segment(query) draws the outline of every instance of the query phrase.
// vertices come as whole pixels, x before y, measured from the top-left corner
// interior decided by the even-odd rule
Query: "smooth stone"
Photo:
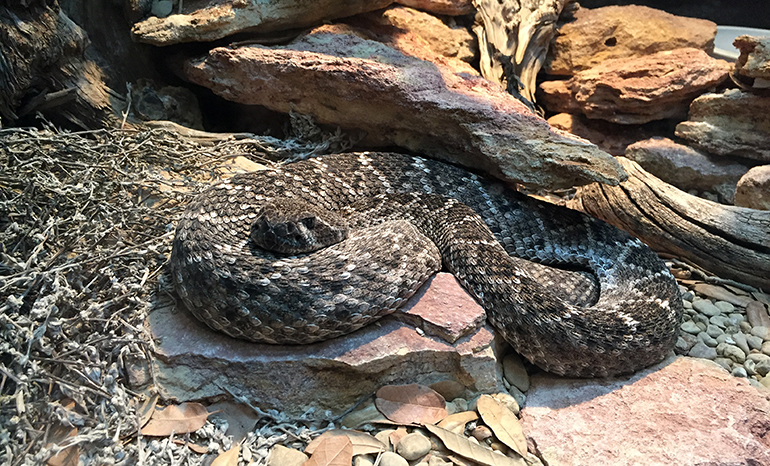
[[[765,305],[759,301],[751,301],[746,307],[746,315],[748,320],[752,326],[757,327],[761,326],[770,327],[770,316],[767,311]]]
[[[716,300],[725,301],[729,302],[737,306],[744,307],[751,301],[751,298],[744,296],[740,296],[720,286],[704,283],[698,283],[693,286],[695,292],[707,296]]]
[[[770,375],[766,375],[766,376],[762,378],[759,382],[760,382],[760,384],[766,388],[770,389]]]
[[[723,355],[728,358],[729,358],[738,363],[741,364],[745,361],[746,353],[740,348],[736,346],[730,345],[726,345],[723,351]]]
[[[308,460],[308,456],[303,452],[280,445],[276,445],[271,448],[266,461],[266,466],[299,466]]]
[[[744,378],[748,377],[748,374],[745,368],[741,366],[736,366],[732,371],[732,375],[738,377],[744,377]]]
[[[691,358],[692,357],[714,360],[717,356],[717,351],[713,348],[708,346],[700,340],[690,350],[688,354]]]
[[[732,364],[733,364],[732,360],[726,358],[718,357],[713,361],[722,367],[728,372],[732,372]]]
[[[682,299],[687,301],[690,302],[694,299],[695,295],[691,291],[687,291],[683,293],[682,294]]]
[[[709,317],[714,316],[721,314],[721,310],[716,306],[709,300],[705,299],[698,299],[693,301],[693,307],[699,312]]]
[[[692,310],[692,304],[691,300],[683,300],[683,305],[684,309],[688,310]]]
[[[748,376],[752,376],[757,374],[755,367],[756,363],[752,361],[747,359],[744,363],[743,366]]]
[[[681,328],[683,332],[686,332],[695,335],[700,334],[701,330],[694,322],[690,320],[685,320],[687,321],[682,322]]]
[[[699,341],[696,335],[689,333],[680,333],[680,338],[682,338],[687,344],[689,349]]]
[[[689,351],[692,346],[680,336],[681,337],[678,337],[675,345],[675,349],[678,355],[679,354],[685,354]]]
[[[508,393],[515,402],[518,407],[524,406],[527,398],[525,394],[515,386],[511,385],[508,389]],[[512,408],[513,413],[518,413],[518,409],[514,410]]]
[[[735,308],[733,304],[726,301],[716,301],[714,304],[722,313],[727,314],[732,313],[735,309]]]
[[[405,459],[411,461],[416,460],[426,455],[431,450],[431,441],[426,437],[419,433],[410,433],[402,438],[398,443],[396,447],[396,452]]]
[[[717,315],[710,318],[709,321],[711,324],[716,326],[723,330],[730,324],[729,317],[721,315]],[[724,333],[723,331],[720,333]]]
[[[519,355],[515,353],[510,353],[503,358],[503,372],[504,376],[508,382],[516,387],[524,393],[528,390],[530,385],[529,376]]]
[[[353,466],[374,466],[375,462],[375,460],[369,455],[358,455],[353,458]]]
[[[164,18],[170,15],[173,9],[173,2],[168,0],[159,0],[152,3],[151,14],[159,18]]]
[[[390,434],[396,431],[393,429],[384,429],[375,434],[375,438],[381,442],[389,448],[392,446],[390,440]]]
[[[407,460],[395,453],[391,452],[384,452],[381,457],[380,466],[410,466]]]
[[[761,348],[761,351],[763,354],[770,355],[770,341],[765,341],[767,342],[764,342]]]
[[[763,342],[763,339],[757,336],[753,335],[750,335],[746,337],[748,346],[752,350],[760,350],[762,346]]]
[[[708,325],[709,321],[709,317],[698,312],[696,312],[693,316],[692,320],[697,323],[695,324],[701,323],[705,325]]]
[[[751,334],[760,338],[766,341],[770,340],[770,328],[762,326],[757,326],[752,328],[751,333]]]
[[[737,333],[733,335],[736,347],[738,347],[746,354],[750,353],[750,349],[748,345],[747,339],[747,335],[744,333]]]
[[[739,328],[741,332],[746,333],[750,333],[752,328],[749,322],[744,321],[739,324]]]
[[[724,333],[722,329],[719,327],[715,325],[711,324],[708,324],[706,332],[710,337],[715,338]]]
[[[767,359],[761,360],[755,363],[755,370],[760,376],[765,377],[770,371],[770,357]]]
[[[700,332],[697,337],[701,341],[708,346],[712,347],[716,347],[718,343],[716,339],[705,332]]]
[[[734,342],[730,336],[726,333],[724,333],[716,338],[718,344],[726,343],[733,344],[734,344]]]

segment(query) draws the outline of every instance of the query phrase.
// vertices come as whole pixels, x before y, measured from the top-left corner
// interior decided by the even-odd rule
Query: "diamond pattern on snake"
[[[214,329],[237,338],[272,344],[305,344],[337,337],[357,330],[398,309],[432,275],[443,268],[451,272],[485,310],[489,321],[516,351],[541,368],[557,374],[582,377],[609,376],[634,372],[662,360],[675,345],[683,310],[678,286],[663,262],[644,244],[618,229],[584,214],[527,197],[500,183],[446,163],[401,154],[364,152],[322,156],[261,171],[238,175],[207,188],[190,203],[177,227],[170,264],[174,285],[184,304],[196,317]]]

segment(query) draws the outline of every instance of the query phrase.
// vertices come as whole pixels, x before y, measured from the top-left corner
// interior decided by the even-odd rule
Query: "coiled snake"
[[[348,153],[315,158],[267,170],[238,175],[206,189],[191,202],[177,227],[170,264],[174,285],[186,307],[208,326],[238,338],[276,344],[305,344],[350,333],[397,309],[443,264],[483,307],[492,325],[527,359],[553,373],[577,376],[607,376],[632,372],[662,360],[674,345],[683,310],[678,286],[663,262],[640,241],[600,221],[568,209],[534,200],[498,183],[445,163],[392,153]]]

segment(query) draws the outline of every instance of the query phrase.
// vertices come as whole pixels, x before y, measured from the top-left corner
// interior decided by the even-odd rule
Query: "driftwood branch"
[[[629,175],[628,180],[615,187],[595,183],[580,188],[569,206],[602,219],[638,237],[656,251],[670,253],[716,274],[758,287],[770,290],[770,212],[719,204],[690,195],[661,181],[645,171],[634,162],[619,156],[618,160]]]

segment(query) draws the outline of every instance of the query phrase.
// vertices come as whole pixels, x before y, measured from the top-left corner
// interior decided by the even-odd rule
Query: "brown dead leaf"
[[[467,423],[478,419],[478,414],[474,411],[465,411],[449,415],[437,424],[440,427],[458,434],[462,434]]]
[[[183,403],[179,405],[172,405],[162,408],[156,408],[153,413],[151,418],[141,430],[142,435],[165,437],[173,433],[180,434],[196,431],[204,425],[209,414],[205,407],[199,403]]]
[[[447,416],[446,403],[443,397],[437,392],[426,386],[415,384],[397,386],[393,385],[384,386],[376,392],[375,405],[379,411],[392,421],[401,424],[434,424]]]
[[[184,440],[176,437],[173,441],[174,444],[182,446],[186,446],[192,451],[199,454],[204,454],[208,452],[208,447]]]
[[[353,445],[350,439],[344,435],[334,435],[325,439],[316,446],[312,455],[309,459],[302,464],[302,466],[351,466],[353,458]]]
[[[55,455],[49,458],[45,463],[49,466],[78,466],[80,450],[78,445],[73,445],[62,450]],[[44,447],[48,448],[55,444],[61,445],[65,443],[67,439],[78,434],[78,429],[64,426],[57,424],[50,430],[48,438],[50,442]]]
[[[395,451],[398,444],[408,433],[405,427],[401,426],[389,434],[389,440]]]
[[[425,428],[442,441],[446,448],[459,455],[486,466],[527,466],[526,461],[522,458],[512,458],[496,453],[489,449],[472,442],[465,437],[446,430],[434,425],[426,424]]]
[[[525,458],[527,451],[527,443],[521,426],[519,420],[514,413],[504,405],[488,395],[482,395],[477,402],[477,409],[484,422],[494,433],[497,438],[504,444]]]
[[[158,399],[160,395],[156,394],[153,397],[147,398],[141,406],[137,411],[140,420],[139,423],[140,428],[145,426],[152,416],[154,414]]]
[[[305,454],[312,455],[320,444],[329,438],[342,436],[348,438],[351,442],[353,450],[353,456],[365,454],[374,454],[387,450],[387,446],[369,434],[364,432],[341,429],[332,429],[324,433],[310,442],[304,450]]]
[[[239,459],[239,455],[241,447],[241,443],[235,445],[228,450],[219,454],[212,462],[210,466],[237,466]]]

